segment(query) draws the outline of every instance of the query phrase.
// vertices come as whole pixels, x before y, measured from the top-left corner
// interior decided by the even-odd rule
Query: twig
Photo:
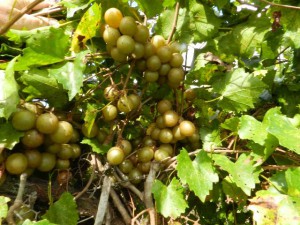
[[[176,30],[176,27],[179,13],[180,5],[178,1],[176,4],[176,5],[174,18],[172,26],[172,29],[167,41],[167,43],[170,43],[174,34]]]
[[[146,208],[150,209],[149,210],[150,222],[151,225],[155,225],[156,223],[156,212],[154,208],[154,205],[152,197],[152,188],[156,175],[156,174],[159,169],[159,164],[155,162],[152,162],[151,165],[149,173],[146,180],[144,184],[144,201]]]
[[[103,223],[104,217],[105,216],[108,204],[109,196],[111,189],[111,179],[107,176],[105,176],[104,179],[103,183],[102,188],[101,194],[99,202],[96,216],[94,225],[100,225]]]
[[[64,8],[59,6],[57,7],[53,7],[45,9],[39,12],[32,13],[31,15],[34,16],[48,16],[53,13],[59,12],[63,10],[64,10]]]
[[[110,195],[114,203],[115,207],[117,207],[117,208],[121,215],[125,223],[129,225],[131,220],[131,218],[127,211],[126,210],[117,194],[114,190],[115,189],[111,189],[110,191]]]
[[[260,1],[270,5],[273,6],[281,7],[284,8],[288,8],[293,9],[300,10],[300,7],[288,5],[284,5],[271,2],[270,2],[266,0],[260,0]]]
[[[37,5],[43,1],[44,0],[35,0],[35,1],[26,6],[19,11],[21,12],[17,12],[8,23],[4,25],[2,29],[0,31],[0,35],[1,35],[7,32],[12,25],[17,21],[25,14],[31,10]]]
[[[134,225],[135,224],[137,219],[146,212],[149,212],[151,210],[148,208],[144,210],[139,213],[132,219],[131,224],[132,225]]]
[[[17,196],[13,204],[9,209],[8,211],[6,221],[7,219],[8,224],[13,225],[15,225],[15,222],[13,217],[14,213],[14,211],[18,209],[22,205],[23,201],[23,197],[25,189],[27,178],[27,173],[22,173],[20,176],[20,182],[18,191]]]
[[[297,168],[300,166],[294,165],[269,165],[261,167],[265,170],[285,170],[291,168]]]

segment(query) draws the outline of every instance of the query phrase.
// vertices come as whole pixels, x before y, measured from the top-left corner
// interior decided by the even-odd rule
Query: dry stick
[[[300,10],[300,7],[288,5],[284,5],[271,2],[264,0],[260,0],[260,1],[270,5],[273,6],[281,7],[284,8],[288,8],[293,9]]]
[[[23,201],[22,199],[24,194],[27,179],[27,175],[26,173],[22,173],[20,176],[20,180],[19,187],[18,191],[17,196],[13,204],[9,209],[6,220],[7,220],[8,224],[13,225],[15,224],[15,222],[13,218],[14,212],[17,209],[22,205]]]
[[[17,21],[25,14],[31,10],[38,4],[42,2],[44,0],[35,0],[35,1],[31,3],[27,6],[23,7],[20,12],[15,14],[9,22],[3,26],[3,27],[0,31],[0,35],[1,35],[7,32],[12,25]]]
[[[111,179],[107,176],[105,176],[104,179],[103,183],[102,188],[101,194],[99,202],[96,216],[94,225],[100,225],[103,223],[104,217],[106,213],[107,208],[108,206],[109,194],[111,190]]]
[[[132,225],[134,225],[136,221],[140,216],[146,212],[147,212],[151,209],[146,209],[144,210],[139,213],[132,219],[131,224]]]
[[[154,205],[152,197],[152,188],[156,175],[156,174],[159,169],[159,164],[155,162],[152,162],[151,165],[149,173],[146,180],[144,184],[144,201],[146,208],[150,209],[149,210],[150,222],[151,225],[155,225],[156,223],[156,212],[154,208]]]
[[[117,208],[121,215],[124,221],[127,225],[130,225],[131,218],[120,199],[116,192],[115,193],[114,189],[111,189],[110,191],[110,195],[113,201],[116,208]]]
[[[53,7],[45,9],[39,12],[33,13],[30,15],[35,16],[49,16],[51,14],[65,10],[64,9],[64,8],[60,6],[56,7]]]
[[[176,27],[179,13],[180,5],[178,1],[176,4],[176,5],[174,18],[172,26],[172,29],[167,41],[167,43],[170,43],[174,34],[176,30]]]

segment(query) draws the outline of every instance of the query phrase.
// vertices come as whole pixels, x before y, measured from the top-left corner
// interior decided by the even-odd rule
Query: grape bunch
[[[20,140],[20,144],[15,147],[5,159],[5,168],[10,174],[17,175],[24,172],[31,174],[35,169],[42,172],[48,172],[54,169],[54,168],[62,170],[67,169],[70,167],[71,160],[78,158],[81,154],[81,147],[78,143],[80,135],[78,131],[74,128],[72,124],[64,120],[59,120],[58,116],[51,112],[38,112],[39,110],[35,111],[25,108],[21,108],[12,115],[11,121],[13,128],[24,133]]]
[[[151,38],[149,30],[145,25],[139,24],[130,16],[123,16],[122,12],[115,8],[110,8],[105,13],[104,18],[107,25],[106,26],[103,33],[103,38],[107,45],[107,50],[112,58],[117,62],[121,63],[135,60],[135,67],[143,74],[143,78],[148,82],[157,82],[160,84],[167,83],[172,88],[178,88],[184,79],[185,74],[182,65],[184,60],[180,52],[180,47],[178,43],[176,42],[169,44],[162,35],[155,35]]]

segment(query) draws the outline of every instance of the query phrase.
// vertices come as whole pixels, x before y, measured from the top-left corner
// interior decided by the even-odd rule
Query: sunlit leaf
[[[173,178],[171,182],[168,186],[164,185],[160,180],[155,180],[155,181],[152,188],[152,192],[154,196],[156,203],[157,210],[165,217],[177,218],[178,217],[183,213],[184,213],[188,205],[184,198],[183,192],[183,188],[179,181],[175,178]]]
[[[0,222],[2,225],[2,219],[5,219],[7,215],[8,209],[8,204],[7,204],[10,200],[9,198],[4,196],[0,196]]]
[[[20,141],[20,137],[22,137],[24,133],[16,130],[13,127],[11,123],[2,123],[4,124],[0,124],[0,149],[2,148],[13,149],[14,146]]]
[[[213,183],[218,182],[219,178],[213,166],[213,163],[210,157],[208,157],[207,153],[203,150],[199,152],[194,160],[192,161],[189,156],[186,150],[182,149],[177,157],[178,163],[176,169],[178,172],[178,176],[183,184],[188,184],[190,189],[199,197],[202,202],[204,202],[209,192],[213,187]]]

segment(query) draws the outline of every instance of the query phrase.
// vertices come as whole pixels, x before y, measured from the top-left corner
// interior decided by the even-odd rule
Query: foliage
[[[60,22],[60,26],[39,28],[29,31],[12,29],[0,37],[0,155],[22,150],[22,139],[26,132],[14,130],[11,122],[12,116],[28,102],[42,106],[44,111],[63,115],[81,135],[77,142],[85,151],[69,169],[75,177],[70,184],[79,186],[87,183],[83,176],[91,176],[94,187],[101,187],[102,177],[94,177],[93,170],[97,167],[102,176],[110,176],[118,181],[112,186],[125,202],[126,208],[132,207],[131,217],[154,205],[164,224],[177,222],[187,224],[300,224],[300,174],[299,170],[300,160],[300,78],[299,55],[300,4],[293,0],[280,0],[269,2],[260,0],[238,1],[220,0],[180,1],[174,0],[154,1],[140,0],[135,1],[119,0],[108,1],[100,0],[87,0],[61,1],[62,11],[56,15]],[[184,56],[184,81],[175,87],[162,78],[157,82],[146,82],[143,73],[138,70],[137,58],[121,62],[114,61],[103,38],[104,14],[111,6],[120,9],[124,15],[133,17],[139,23],[144,23],[153,35],[161,35],[167,40],[180,43],[180,51]],[[169,100],[181,119],[192,121],[195,126],[195,135],[171,142],[173,153],[159,162],[161,168],[152,181],[149,189],[146,177],[151,177],[152,170],[134,176],[121,174],[120,168],[106,163],[106,154],[111,147],[118,145],[125,139],[131,141],[133,148],[132,152],[126,159],[139,152],[146,136],[151,136],[151,124],[156,123],[159,116],[158,103],[163,99]],[[81,219],[71,193],[66,192],[36,221],[27,220],[22,224],[75,224]],[[118,98],[135,94],[142,97],[138,107],[131,112],[119,111],[117,117],[107,121],[103,115],[105,107],[109,105],[117,106],[117,100],[106,98],[104,89],[109,86],[116,88]],[[98,136],[88,137],[83,135],[83,123],[91,135],[94,123],[107,135],[104,141]],[[8,198],[0,195],[0,221],[6,217]],[[135,201],[136,190],[147,193],[148,188],[154,204],[149,204],[146,199]],[[94,167],[86,165],[90,155],[95,155],[98,161]],[[0,156],[0,188],[5,164]],[[162,141],[155,139],[154,157]],[[187,90],[192,90],[194,97],[187,97]],[[99,170],[99,162],[105,165]],[[136,185],[133,193],[130,185]],[[173,24],[176,17],[176,30]],[[136,184],[141,180],[144,185]],[[51,175],[48,182],[53,181]]]

